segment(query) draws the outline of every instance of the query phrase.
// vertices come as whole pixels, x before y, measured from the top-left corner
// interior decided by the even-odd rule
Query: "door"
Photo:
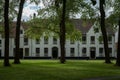
[[[19,53],[20,51],[19,57],[22,58],[23,58],[23,48],[20,48]],[[15,55],[15,47],[14,49],[14,57]]]
[[[58,48],[57,47],[53,47],[52,50],[52,58],[57,59],[58,57]]]
[[[90,57],[91,59],[95,59],[96,57],[96,48],[95,47],[91,47],[90,50]]]

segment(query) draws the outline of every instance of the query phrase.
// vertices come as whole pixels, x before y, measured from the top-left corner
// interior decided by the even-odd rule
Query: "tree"
[[[99,4],[100,16],[101,14],[100,19],[100,26],[102,34],[102,37],[104,45],[105,55],[105,63],[111,63],[110,58],[108,47],[108,41],[106,28],[105,23],[105,12],[104,8],[105,4],[105,0],[99,0]],[[96,4],[96,0],[91,0],[94,6]]]
[[[100,23],[102,33],[104,45],[105,55],[105,63],[111,63],[108,49],[108,41],[107,34],[105,26],[105,11],[104,10],[105,0],[100,0],[99,4],[100,2],[99,6],[100,4],[100,12],[101,16]]]
[[[110,16],[110,20],[112,20],[112,22],[114,25],[118,25],[119,26],[118,29],[118,37],[117,50],[117,54],[116,65],[119,66],[120,66],[120,10],[119,6],[120,8],[119,4],[120,6],[120,1],[119,0],[115,0],[113,4],[114,4],[113,7],[114,7],[113,12],[114,13]]]
[[[59,27],[60,25],[60,48],[61,46],[60,50],[61,48],[61,53],[60,62],[63,63],[65,62],[65,41],[66,41],[65,37],[66,29],[65,23],[66,19],[65,21],[66,17],[66,0],[63,0],[63,6],[61,19],[60,23]]]
[[[5,47],[4,52],[5,50],[4,59],[4,66],[10,66],[9,59],[9,17],[8,19],[9,11],[9,0],[5,0],[4,9],[4,21],[5,35]]]
[[[16,28],[16,32],[15,45],[16,45],[15,52],[14,63],[16,64],[20,64],[19,55],[20,55],[19,51],[20,37],[20,29],[21,23],[21,19],[23,8],[25,1],[26,0],[20,0],[19,10],[17,19]]]
[[[118,23],[119,21],[118,27],[119,25],[118,32],[118,41],[117,50],[117,54],[116,65],[119,66],[120,66],[120,17],[119,19]]]
[[[60,48],[62,48],[61,51],[61,53],[64,57],[64,59],[64,60],[60,62],[63,62],[64,64],[65,56],[64,55],[65,49],[64,48],[65,41],[62,41],[66,39],[66,37],[60,35],[68,34],[66,32],[66,25],[64,29],[63,25],[64,27],[64,22],[63,24],[61,17],[62,19],[63,13],[63,1],[61,0],[51,0],[49,1],[43,0],[43,4],[46,6],[44,6],[45,8],[41,10],[39,10],[39,14],[41,18],[42,16],[42,19],[50,19],[52,24],[55,25],[54,27],[58,26],[59,27],[58,30],[60,30],[59,33],[60,42],[61,46]],[[79,13],[79,14],[83,12],[83,13],[88,12],[89,12],[88,9],[89,8],[91,8],[87,5],[88,4],[83,1],[85,0],[68,0],[66,4],[65,15],[65,22],[70,21],[70,18],[74,18],[77,13]],[[66,33],[63,33],[64,32]]]

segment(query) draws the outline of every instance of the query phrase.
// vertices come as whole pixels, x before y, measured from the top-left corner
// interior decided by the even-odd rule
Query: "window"
[[[20,30],[20,34],[23,34],[23,30]]]
[[[112,55],[112,48],[109,48],[109,53],[111,57]]]
[[[99,36],[99,44],[103,44],[103,37],[101,36]]]
[[[40,50],[40,48],[36,48],[36,56],[39,56]]]
[[[76,42],[74,40],[70,40],[70,44],[74,44]]]
[[[76,48],[70,48],[70,56],[73,57],[74,57],[75,49]]]
[[[83,56],[86,56],[87,49],[86,48],[82,48],[82,52]]]
[[[40,44],[40,39],[36,39],[36,44]]]
[[[55,37],[53,37],[53,44],[57,44],[57,38]]]
[[[2,45],[2,40],[0,40],[0,48]]]
[[[48,48],[44,48],[44,56],[47,57],[48,55]]]
[[[82,43],[85,44],[86,44],[86,35],[84,35],[86,34],[82,35]]]
[[[102,58],[103,54],[103,48],[99,48],[99,56],[101,56]]]
[[[1,56],[1,48],[0,50],[0,58]]]
[[[29,56],[29,48],[25,48],[25,56]]]
[[[40,53],[40,48],[36,48],[36,53]]]
[[[95,44],[95,36],[91,36],[91,44]]]
[[[108,43],[110,43],[111,45],[112,41],[112,36],[108,36]]]
[[[28,38],[24,38],[24,45],[28,45]]]
[[[46,37],[44,37],[44,44],[48,44],[48,38]]]

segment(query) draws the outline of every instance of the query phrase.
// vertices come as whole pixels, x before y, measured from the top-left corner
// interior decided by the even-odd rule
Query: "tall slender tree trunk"
[[[100,10],[101,18],[100,22],[101,28],[103,39],[104,44],[105,56],[105,63],[111,63],[108,49],[108,41],[107,34],[105,26],[105,14],[104,7],[103,7],[105,3],[104,0],[100,0]]]
[[[20,40],[20,33],[21,19],[22,13],[25,0],[20,0],[19,10],[17,19],[16,28],[16,36],[15,41],[16,45],[15,43],[16,46],[15,51],[14,63],[16,64],[20,64],[20,58],[19,60],[20,54],[20,50],[19,52],[20,48],[19,50]]]
[[[66,0],[63,0],[63,7],[61,20],[60,25],[60,45],[61,53],[60,62],[63,63],[65,62],[65,42],[66,40],[65,35],[66,31],[65,22],[66,8]]]
[[[116,65],[119,66],[120,66],[120,18],[119,20],[119,24],[118,37],[118,43],[117,50],[117,54]]]
[[[10,66],[9,59],[9,15],[8,17],[9,11],[9,0],[5,0],[4,9],[4,21],[5,35],[5,44],[4,53],[5,51],[4,58],[4,66]]]

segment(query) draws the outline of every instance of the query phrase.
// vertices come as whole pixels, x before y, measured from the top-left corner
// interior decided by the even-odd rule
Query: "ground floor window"
[[[1,48],[0,50],[0,58],[1,56]]]
[[[23,58],[23,48],[20,48],[19,53],[20,53],[19,56],[21,58]],[[14,47],[13,52],[15,54],[13,54],[15,58],[16,50]]]
[[[47,57],[48,57],[48,48],[44,48],[44,56]]]
[[[29,56],[29,48],[25,48],[25,56]]]
[[[40,56],[40,48],[36,48],[36,56]]]
[[[75,56],[75,48],[70,48],[70,56],[73,57]]]
[[[109,48],[109,52],[111,58],[112,55],[112,48]]]
[[[0,48],[2,45],[2,40],[0,40]]]
[[[102,57],[103,57],[103,48],[99,48],[99,56]]]
[[[82,56],[86,56],[87,49],[85,47],[83,48],[82,49]]]

